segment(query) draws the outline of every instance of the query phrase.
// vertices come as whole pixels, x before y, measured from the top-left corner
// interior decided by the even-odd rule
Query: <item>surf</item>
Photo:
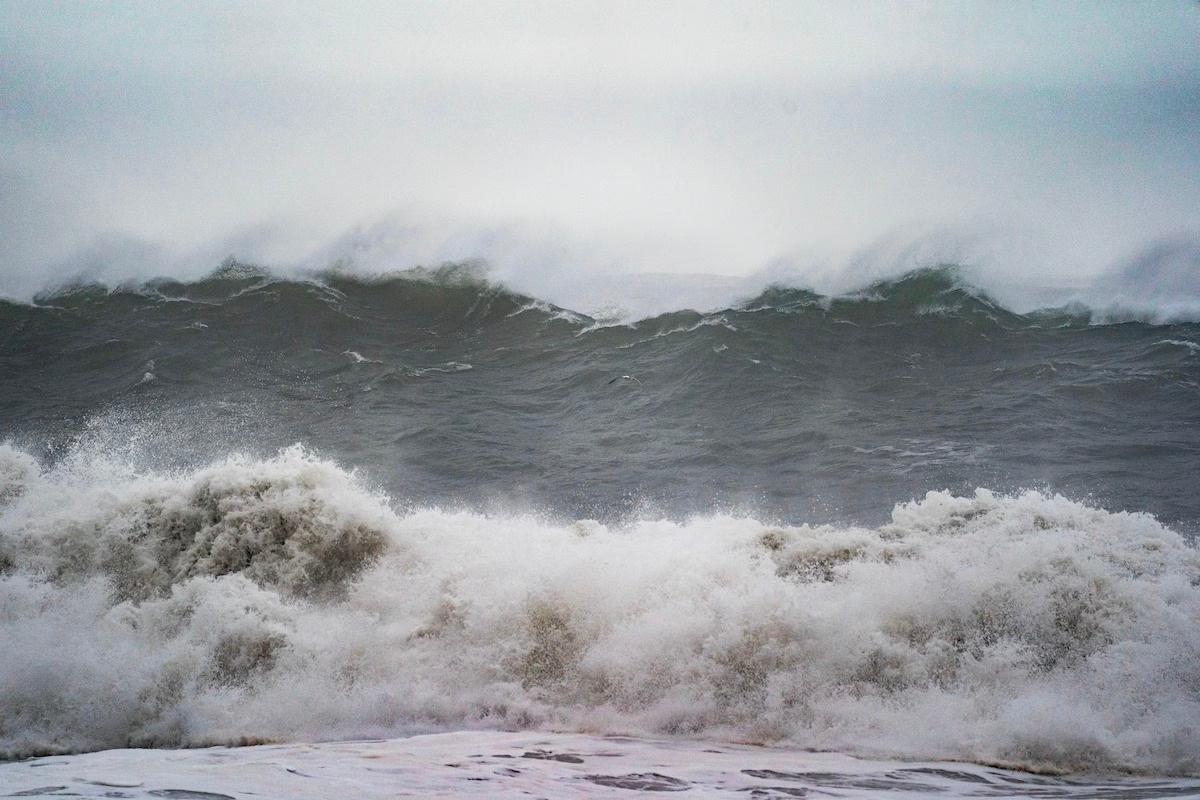
[[[888,758],[967,761],[1055,771],[1133,771],[1186,776],[1200,769],[1200,739],[1188,731],[1197,711],[1200,593],[1193,581],[1200,555],[1184,538],[1145,514],[1110,511],[1035,492],[1006,497],[981,489],[966,497],[938,491],[894,507],[890,521],[877,527],[768,524],[750,517],[644,518],[622,526],[427,508],[401,511],[338,464],[295,446],[265,460],[234,456],[193,471],[157,474],[99,458],[46,469],[26,453],[5,447],[0,534],[3,715],[0,746],[7,758],[118,747],[179,747],[259,740],[345,739],[464,729],[570,730],[764,742]]]

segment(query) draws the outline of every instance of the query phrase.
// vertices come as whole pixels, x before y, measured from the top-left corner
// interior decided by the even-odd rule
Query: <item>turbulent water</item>
[[[158,282],[116,289],[81,284],[26,304],[0,301],[0,665],[0,755],[263,740],[321,739],[467,728],[533,728],[759,741],[892,758],[953,759],[1047,770],[1200,774],[1200,496],[1200,325],[1102,324],[1080,308],[1016,315],[964,284],[953,269],[923,270],[840,298],[777,287],[720,312],[680,311],[635,322],[595,320],[491,285],[468,265],[368,279],[335,272],[292,281],[231,263],[199,283]]]

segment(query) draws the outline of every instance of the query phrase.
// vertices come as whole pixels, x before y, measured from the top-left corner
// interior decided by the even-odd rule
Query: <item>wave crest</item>
[[[505,318],[533,308],[538,310],[539,323],[561,318],[579,326],[629,325],[632,321],[623,312],[583,314],[525,294],[492,279],[488,263],[477,259],[394,271],[366,272],[339,265],[289,278],[229,257],[208,276],[192,282],[164,278],[112,286],[81,278],[36,295],[34,305],[91,313],[127,313],[129,303],[153,303],[165,300],[220,305],[261,296],[297,307],[312,299],[349,313],[364,310],[377,319],[400,313],[410,318],[469,320]],[[935,316],[993,320],[1005,325],[1110,325],[1134,321],[1158,326],[1194,322],[1199,298],[1193,279],[1197,248],[1189,242],[1174,248],[1162,244],[1120,270],[1115,270],[1075,292],[1070,303],[1019,312],[1001,302],[969,279],[967,270],[952,263],[914,269],[894,277],[873,281],[850,293],[828,295],[785,283],[771,283],[745,299],[694,309],[677,308],[640,321],[639,325],[685,313],[715,313],[723,311],[824,312],[863,322]],[[18,305],[0,300],[0,308]]]

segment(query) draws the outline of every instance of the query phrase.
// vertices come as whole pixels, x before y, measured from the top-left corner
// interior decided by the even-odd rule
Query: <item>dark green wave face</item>
[[[193,466],[236,452],[264,455],[299,441],[362,472],[398,504],[533,509],[573,518],[621,519],[649,513],[676,518],[731,508],[796,522],[879,521],[899,502],[939,489],[1046,489],[1113,510],[1143,510],[1190,531],[1200,518],[1194,487],[1200,439],[1200,325],[1090,325],[1086,314],[1063,310],[1016,315],[963,283],[955,269],[924,270],[838,298],[775,286],[735,308],[706,313],[683,310],[625,325],[607,325],[488,283],[471,264],[366,279],[333,271],[295,282],[231,262],[194,284],[163,280],[113,290],[80,284],[27,305],[0,302],[0,435],[52,462],[92,440],[154,468]]]

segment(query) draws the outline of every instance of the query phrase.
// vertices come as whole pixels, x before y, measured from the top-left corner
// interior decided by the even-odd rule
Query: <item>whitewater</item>
[[[0,785],[26,795],[206,797],[278,792],[297,797],[332,796],[352,782],[363,796],[403,793],[569,796],[687,789],[706,796],[1175,796],[1200,795],[1200,507],[1195,494],[1200,415],[1200,324],[1110,317],[1076,306],[1016,313],[969,284],[954,267],[921,270],[837,296],[776,285],[729,307],[606,321],[510,291],[463,266],[366,278],[332,272],[297,280],[231,262],[205,279],[107,287],[81,283],[27,303],[0,301],[0,732]]]

